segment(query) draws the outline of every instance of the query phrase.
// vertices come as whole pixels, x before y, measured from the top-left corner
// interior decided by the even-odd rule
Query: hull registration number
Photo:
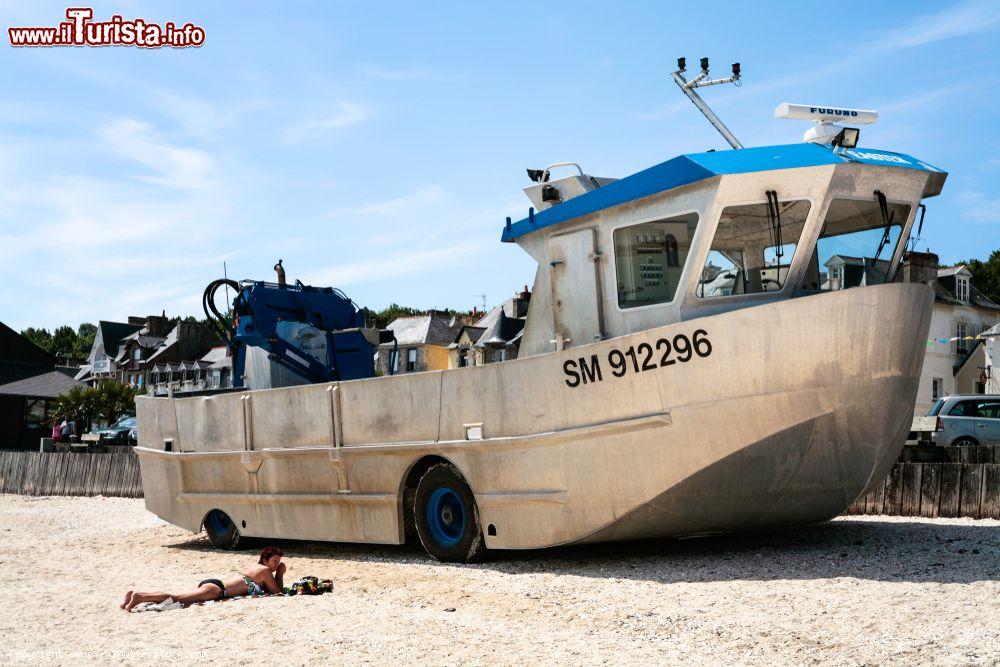
[[[604,356],[596,354],[586,357],[566,360],[562,366],[565,376],[564,383],[571,388],[575,388],[586,384],[603,381],[608,377],[620,378],[627,375],[650,371],[680,363],[687,363],[697,358],[705,358],[712,354],[712,345],[705,330],[697,329],[691,337],[682,333],[669,338],[660,338],[653,344],[644,342],[624,349],[612,348]]]

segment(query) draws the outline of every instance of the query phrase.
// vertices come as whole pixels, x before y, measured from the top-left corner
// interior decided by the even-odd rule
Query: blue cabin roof
[[[818,166],[853,162],[913,169],[944,174],[941,170],[908,155],[874,149],[849,149],[843,154],[837,154],[829,147],[812,143],[797,143],[787,145],[769,146],[682,155],[541,211],[507,226],[502,235],[502,241],[509,242],[529,233],[624,203],[721,175]]]

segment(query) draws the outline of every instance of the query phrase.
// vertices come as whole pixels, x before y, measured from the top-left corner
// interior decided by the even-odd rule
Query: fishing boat
[[[207,533],[216,546],[233,547],[241,536],[393,544],[415,533],[431,556],[446,561],[472,561],[495,549],[536,549],[568,544],[799,526],[831,519],[882,480],[898,456],[910,426],[934,297],[926,284],[900,282],[909,238],[924,199],[940,194],[946,173],[908,154],[858,146],[859,125],[875,120],[876,112],[840,107],[785,104],[775,115],[813,122],[802,143],[745,148],[725,129],[733,149],[681,155],[624,178],[595,178],[573,163],[530,171],[528,215],[502,224],[501,241],[517,244],[538,263],[517,359],[486,365],[185,398],[144,396],[137,399],[140,462],[147,510],[178,526]],[[725,128],[694,91],[709,80],[707,64],[689,81],[681,60],[674,80],[716,127]]]

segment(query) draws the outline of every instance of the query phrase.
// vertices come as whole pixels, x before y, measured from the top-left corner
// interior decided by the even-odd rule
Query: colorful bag
[[[332,580],[326,579],[319,579],[313,576],[304,576],[283,589],[284,595],[318,595],[333,591],[333,584]]]

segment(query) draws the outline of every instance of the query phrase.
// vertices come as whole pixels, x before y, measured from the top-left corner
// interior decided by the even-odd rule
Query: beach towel
[[[157,612],[178,609],[182,609],[186,606],[172,598],[168,598],[161,603],[145,603],[136,607],[133,611],[136,612],[146,612],[153,611]]]

